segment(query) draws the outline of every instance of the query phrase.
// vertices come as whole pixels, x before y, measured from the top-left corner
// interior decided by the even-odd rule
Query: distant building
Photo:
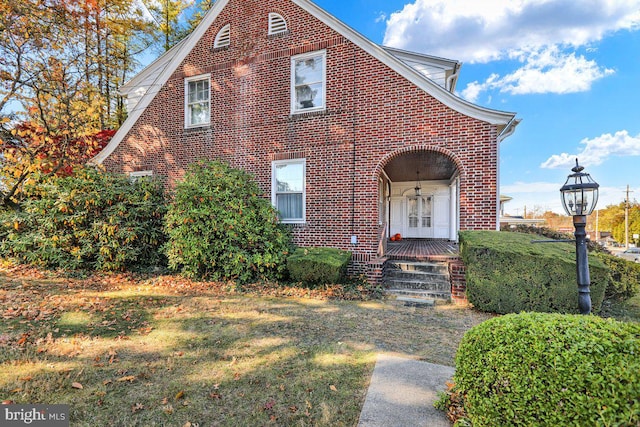
[[[505,195],[500,195],[500,228],[508,226],[526,225],[531,226],[536,226],[538,227],[544,225],[546,219],[528,219],[521,216],[513,216],[505,214],[504,205],[513,198]]]

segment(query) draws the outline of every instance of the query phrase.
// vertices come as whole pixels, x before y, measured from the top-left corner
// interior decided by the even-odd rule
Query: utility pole
[[[629,195],[630,191],[629,189],[629,185],[627,185],[626,193],[625,206],[625,248],[629,250]]]

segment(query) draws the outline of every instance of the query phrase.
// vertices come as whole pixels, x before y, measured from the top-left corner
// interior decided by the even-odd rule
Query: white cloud
[[[554,46],[543,50],[524,52],[512,52],[512,56],[517,57],[519,61],[525,63],[522,67],[503,77],[493,74],[483,84],[476,81],[469,83],[461,93],[462,97],[474,103],[482,92],[490,90],[498,90],[503,93],[507,93],[519,95],[552,93],[561,94],[588,91],[594,82],[608,75],[613,74],[614,70],[601,67],[594,61],[590,61],[582,56],[577,56],[573,53],[567,54],[560,52],[559,48]]]
[[[471,82],[459,95],[475,103],[483,92],[493,90],[518,95],[536,93],[571,93],[589,90],[594,82],[615,72],[575,53],[577,48],[584,48],[587,55],[597,50],[591,45],[615,31],[640,29],[640,0],[493,0],[489,2],[474,0],[415,0],[399,11],[391,14],[387,22],[384,44],[394,47],[471,62],[486,62],[498,60],[516,60],[522,64],[520,68],[504,76],[492,76],[484,82]]]
[[[569,168],[575,164],[575,159],[578,158],[582,166],[600,165],[610,157],[615,156],[640,156],[640,134],[634,137],[630,135],[626,130],[616,132],[614,135],[608,134],[604,134],[598,137],[591,139],[584,139],[579,143],[585,147],[575,154],[563,153],[553,155],[540,166],[546,169]]]
[[[606,34],[625,29],[636,29],[640,27],[640,0],[590,0],[586,1],[564,0],[495,0],[489,2],[474,0],[416,0],[399,11],[391,14],[387,22],[384,44],[394,47],[457,59],[467,62],[487,62],[493,60],[509,58],[514,51],[534,51],[555,45],[579,47],[601,40]]]
[[[387,20],[387,15],[383,12],[379,12],[378,16],[375,20],[375,23],[378,23],[383,22]]]

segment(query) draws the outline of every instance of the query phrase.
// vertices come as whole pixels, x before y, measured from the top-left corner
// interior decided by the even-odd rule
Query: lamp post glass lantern
[[[563,207],[568,215],[573,217],[573,223],[575,228],[576,248],[576,261],[578,292],[579,297],[578,301],[581,314],[589,314],[591,310],[590,285],[586,239],[586,217],[593,212],[597,204],[599,192],[599,186],[587,173],[583,173],[584,168],[578,164],[578,159],[576,159],[576,166],[572,168],[573,174],[569,175],[565,184],[560,190],[561,194]]]

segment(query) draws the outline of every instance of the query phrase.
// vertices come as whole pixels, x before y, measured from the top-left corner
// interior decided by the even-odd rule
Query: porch
[[[392,260],[436,261],[450,261],[459,259],[459,245],[455,242],[446,240],[414,239],[406,238],[399,241],[387,241],[386,246],[385,257]]]

